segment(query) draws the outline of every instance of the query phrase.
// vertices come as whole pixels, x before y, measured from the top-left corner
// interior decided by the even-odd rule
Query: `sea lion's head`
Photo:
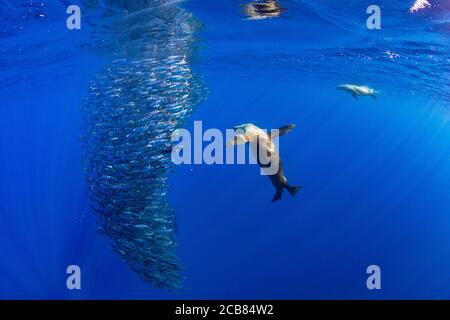
[[[232,127],[234,131],[233,136],[227,143],[227,146],[232,146],[242,144],[253,141],[252,140],[252,138],[250,134],[251,129],[256,128],[258,128],[256,126],[250,123],[240,125]]]

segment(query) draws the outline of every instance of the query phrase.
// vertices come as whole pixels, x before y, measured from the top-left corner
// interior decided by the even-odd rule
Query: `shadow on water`
[[[189,63],[194,40],[193,36],[197,23],[189,13],[174,4],[165,4],[161,1],[128,1],[121,3],[117,1],[102,1],[105,13],[92,32],[92,50],[98,54],[111,58],[111,63],[96,75],[90,86],[89,94],[83,109],[84,126],[83,130],[84,164],[87,192],[91,205],[97,216],[99,231],[107,236],[112,247],[140,277],[156,286],[174,290],[182,288],[181,268],[175,253],[176,247],[174,215],[167,198],[167,177],[171,167],[171,133],[184,123],[203,94],[201,82],[192,71]]]

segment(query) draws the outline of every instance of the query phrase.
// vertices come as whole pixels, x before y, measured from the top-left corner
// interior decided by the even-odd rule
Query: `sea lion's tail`
[[[281,199],[282,197],[282,193],[283,189],[281,188],[282,189],[277,189],[276,193],[273,198],[271,202],[272,203]]]
[[[285,187],[290,194],[291,196],[295,196],[297,193],[301,188],[301,187],[294,186],[288,185],[285,186]]]
[[[301,188],[302,187],[292,186],[287,184],[283,187],[289,192],[291,196],[295,196]],[[279,189],[278,189],[271,202],[273,202],[272,203],[281,199],[282,197],[283,188]]]

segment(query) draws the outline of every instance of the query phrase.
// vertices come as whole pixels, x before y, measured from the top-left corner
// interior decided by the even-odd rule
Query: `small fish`
[[[182,125],[189,116],[203,94],[202,85],[193,78],[190,69],[183,67],[184,55],[174,55],[169,58],[147,58],[134,61],[118,60],[96,75],[91,84],[89,95],[83,108],[83,163],[90,205],[96,215],[100,233],[107,236],[112,247],[129,266],[144,280],[162,288],[177,290],[182,287],[182,269],[176,256],[176,228],[174,214],[168,203],[167,194],[167,175],[171,167],[171,133]]]

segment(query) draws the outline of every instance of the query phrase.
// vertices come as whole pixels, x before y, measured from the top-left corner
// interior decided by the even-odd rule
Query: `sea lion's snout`
[[[240,125],[232,128],[233,132],[232,136],[228,141],[226,145],[228,146],[232,146],[246,143],[248,140],[246,136],[246,132],[245,129],[246,125]]]

